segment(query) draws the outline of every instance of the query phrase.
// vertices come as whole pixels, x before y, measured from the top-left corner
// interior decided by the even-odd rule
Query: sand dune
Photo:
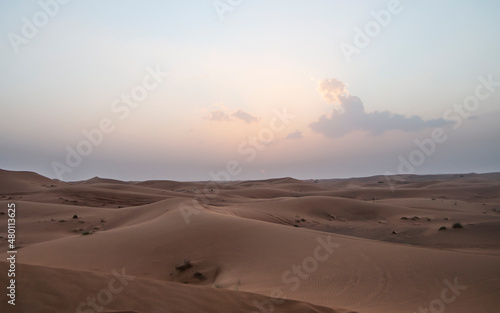
[[[337,180],[302,181],[291,178],[257,181],[223,183],[218,189],[206,182],[180,183],[168,181],[124,182],[99,178],[69,183],[54,181],[33,173],[0,171],[0,212],[6,212],[8,203],[14,202],[17,208],[18,250],[18,312],[61,312],[76,311],[81,302],[105,289],[113,277],[112,271],[124,271],[135,278],[103,308],[104,312],[416,312],[421,308],[445,308],[447,312],[498,312],[500,291],[500,174],[477,174],[398,177],[398,187],[393,191],[378,177]],[[1,227],[0,259],[4,261],[7,255],[6,228]],[[0,308],[7,309],[5,295],[0,295]],[[0,263],[0,273],[7,272],[7,263]],[[0,222],[5,226],[7,217],[2,214]],[[288,299],[284,303],[271,297]],[[1,283],[5,283],[6,275],[2,273]],[[464,228],[452,228],[458,222]]]
[[[256,309],[252,306],[252,302],[263,303],[269,301],[267,297],[240,291],[234,291],[215,288],[201,288],[185,284],[177,284],[131,276],[126,271],[124,276],[120,268],[115,271],[116,276],[111,272],[107,274],[30,266],[19,266],[19,271],[25,274],[19,279],[18,288],[24,291],[19,294],[18,303],[15,308],[15,312],[91,312],[136,313],[149,312],[153,313],[168,312],[251,312]],[[296,301],[288,300],[275,306],[274,312],[292,312],[341,313],[345,312]],[[6,304],[5,294],[0,299],[0,308],[3,312],[10,309]],[[0,263],[0,269],[4,272],[7,268],[4,263]],[[117,277],[127,276],[123,284]],[[111,289],[122,290],[114,294],[109,288],[111,282]],[[89,304],[89,298],[95,300]],[[106,294],[112,296],[106,299]]]

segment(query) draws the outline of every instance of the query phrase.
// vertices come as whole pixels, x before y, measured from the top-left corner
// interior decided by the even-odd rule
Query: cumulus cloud
[[[327,79],[320,82],[318,90],[327,102],[341,105],[339,110],[335,110],[328,114],[320,116],[318,120],[310,124],[310,127],[313,131],[324,134],[325,136],[333,138],[342,136],[354,131],[359,130],[366,131],[374,135],[379,135],[387,131],[395,130],[399,130],[408,132],[413,131],[418,131],[427,128],[431,128],[443,126],[451,122],[441,119],[425,120],[419,116],[415,115],[409,117],[387,111],[366,112],[363,104],[360,98],[349,94],[344,83],[336,79]]]
[[[289,134],[286,138],[289,139],[299,139],[303,138],[302,131],[297,130],[297,131],[294,132]]]
[[[259,120],[259,118],[248,113],[240,109],[239,110],[231,115],[232,116],[239,119],[243,120],[246,123],[258,122]]]
[[[346,96],[349,94],[346,88],[346,86],[343,82],[336,79],[325,79],[319,83],[318,90],[323,97],[327,103],[340,103],[340,99],[339,96]]]

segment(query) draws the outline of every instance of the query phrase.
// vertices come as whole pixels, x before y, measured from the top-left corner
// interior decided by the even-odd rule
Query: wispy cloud
[[[240,120],[248,124],[260,121],[260,118],[245,111],[241,109],[231,113],[231,111],[222,104],[214,104],[215,108],[209,111],[208,112],[204,110],[204,119],[212,121],[222,122],[225,121]]]
[[[350,95],[344,83],[336,79],[325,79],[319,83],[318,90],[326,101],[329,103],[340,105],[339,109],[334,110],[329,114],[325,114],[319,117],[317,121],[310,124],[310,128],[314,131],[329,137],[333,138],[342,136],[354,131],[359,130],[366,131],[374,135],[379,135],[387,131],[398,130],[407,132],[414,131],[418,131],[423,129],[443,126],[452,122],[441,118],[437,119],[425,120],[422,117],[415,115],[409,117],[387,111],[366,112],[363,104],[360,98]]]
[[[240,109],[239,110],[231,115],[232,116],[239,119],[243,120],[246,123],[258,122],[260,120],[259,118],[248,113]]]
[[[212,121],[229,121],[230,119],[230,118],[226,112],[219,110],[215,110],[208,113],[210,115],[205,118]]]

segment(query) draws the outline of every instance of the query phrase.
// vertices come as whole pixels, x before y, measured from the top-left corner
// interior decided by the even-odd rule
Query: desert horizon
[[[117,1],[26,0],[0,2],[0,224],[0,313],[235,313],[500,313],[500,42],[498,38],[500,1],[323,0],[303,1],[277,0],[165,0]]]

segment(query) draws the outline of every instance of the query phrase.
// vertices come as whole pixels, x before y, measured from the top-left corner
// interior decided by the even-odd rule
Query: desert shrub
[[[447,230],[447,227],[443,226],[439,228],[439,231],[443,231]]]
[[[75,215],[73,215],[73,219],[78,219],[78,217],[75,213]]]
[[[180,271],[181,272],[182,272],[192,267],[192,265],[190,261],[191,260],[184,260],[184,262],[175,266],[176,270]]]
[[[83,233],[82,231],[82,235],[88,235],[92,234],[88,231],[84,231]]]
[[[454,228],[452,229],[459,229],[464,228],[462,224],[458,222],[456,223],[454,223],[452,227]]]
[[[200,272],[198,272],[198,271],[194,273],[193,276],[195,278],[196,278],[200,280],[204,280],[206,279],[204,275]]]

